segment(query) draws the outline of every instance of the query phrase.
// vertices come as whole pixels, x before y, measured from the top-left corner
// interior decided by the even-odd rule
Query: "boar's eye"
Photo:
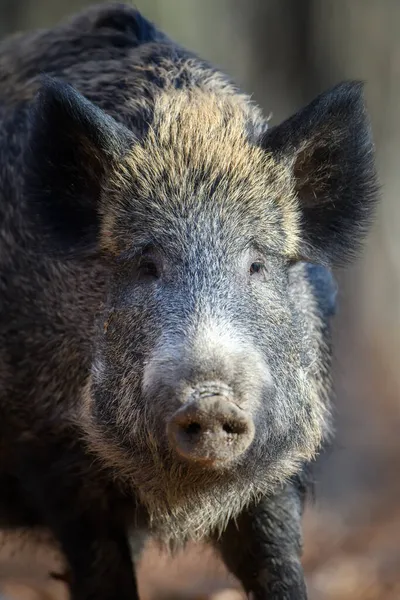
[[[147,257],[143,257],[139,264],[138,271],[138,280],[153,280],[159,278],[159,270],[157,265],[155,261]]]
[[[253,262],[250,266],[250,275],[256,275],[262,272],[264,268],[264,264],[261,262]]]

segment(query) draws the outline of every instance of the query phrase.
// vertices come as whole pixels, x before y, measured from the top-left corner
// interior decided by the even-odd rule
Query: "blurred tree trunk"
[[[393,494],[393,460],[399,460],[398,430],[400,423],[399,400],[400,374],[398,369],[400,312],[400,253],[398,229],[400,220],[400,206],[398,199],[400,172],[397,166],[400,141],[400,121],[398,117],[398,108],[400,97],[400,82],[397,65],[400,48],[398,29],[400,22],[400,4],[392,0],[383,0],[379,3],[372,0],[326,0],[322,2],[313,0],[311,38],[312,51],[309,55],[318,89],[326,88],[344,79],[360,79],[365,81],[365,95],[371,117],[383,194],[375,225],[367,243],[363,257],[342,276],[341,308],[336,329],[338,432],[336,450],[325,466],[324,484],[331,499],[340,500],[340,506],[347,511],[354,511],[360,518],[360,500],[367,514],[370,509],[367,497],[373,502],[384,496],[383,490]]]
[[[10,32],[15,31],[18,27],[19,20],[19,16],[22,10],[23,1],[13,0],[0,0],[0,39]]]
[[[87,5],[94,4],[88,0],[49,0],[0,0],[0,36],[2,37],[7,34],[12,33],[16,31],[48,27],[54,25],[64,17],[73,13]]]

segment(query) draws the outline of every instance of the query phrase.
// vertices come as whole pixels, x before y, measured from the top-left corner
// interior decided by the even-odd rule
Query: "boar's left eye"
[[[253,262],[250,266],[250,275],[254,275],[262,272],[264,267],[263,263],[261,262]]]
[[[146,258],[140,262],[139,269],[139,278],[143,280],[153,280],[159,278],[159,271],[157,266],[155,262],[150,259]]]

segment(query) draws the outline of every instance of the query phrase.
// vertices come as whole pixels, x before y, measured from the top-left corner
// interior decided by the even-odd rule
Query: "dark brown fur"
[[[0,490],[0,518],[4,526],[48,527],[68,559],[74,599],[134,598],[137,594],[126,532],[131,529],[136,560],[144,531],[172,546],[190,539],[211,539],[229,567],[256,598],[307,598],[300,563],[301,543],[300,522],[309,465],[329,433],[330,355],[329,326],[335,288],[327,267],[347,259],[362,238],[375,201],[373,149],[359,87],[350,83],[318,99],[286,123],[269,131],[259,109],[225,76],[169,40],[132,9],[117,4],[94,7],[52,30],[12,37],[0,46]],[[185,385],[204,375],[231,379],[237,401],[256,422],[256,438],[244,460],[215,474],[177,461],[165,438],[165,421],[186,399]],[[162,302],[150,286],[131,291],[139,259],[150,241],[158,250],[154,259],[164,263],[166,283]],[[259,254],[268,257],[268,278],[239,279]],[[266,370],[270,369],[274,392],[267,390]],[[67,82],[93,105],[56,81]]]

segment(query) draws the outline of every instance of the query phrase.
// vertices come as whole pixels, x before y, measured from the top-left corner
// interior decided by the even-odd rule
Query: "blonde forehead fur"
[[[282,214],[287,246],[281,250],[290,257],[296,255],[299,236],[299,212],[289,165],[278,161],[272,154],[250,142],[245,132],[249,124],[256,128],[259,116],[242,96],[199,87],[184,89],[170,89],[162,93],[156,98],[152,122],[144,139],[134,145],[123,161],[117,165],[113,175],[113,183],[118,190],[125,189],[134,181],[136,193],[141,196],[157,198],[158,204],[163,198],[184,203],[192,196],[194,191],[203,198],[212,196],[212,201],[221,203],[226,208],[240,204],[255,208],[268,221],[268,211],[276,202]],[[113,220],[119,215],[114,211],[114,218],[109,213],[106,217],[108,231],[112,230]]]

